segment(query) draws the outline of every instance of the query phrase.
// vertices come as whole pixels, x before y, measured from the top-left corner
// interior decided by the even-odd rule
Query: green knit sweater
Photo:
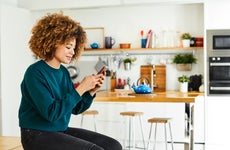
[[[80,96],[76,91],[70,77],[68,70],[62,65],[59,69],[55,69],[46,64],[42,59],[29,66],[25,73],[24,78],[21,84],[21,94],[22,94],[20,107],[18,117],[19,115],[19,126],[22,128],[27,128],[40,130],[51,131],[63,131],[67,129],[70,120],[71,114],[78,114],[84,111],[89,108],[92,103],[93,99],[95,95],[93,97],[87,92]]]

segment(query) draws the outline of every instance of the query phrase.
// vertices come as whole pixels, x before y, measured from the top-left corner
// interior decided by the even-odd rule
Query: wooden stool
[[[21,137],[9,136],[0,136],[0,150],[23,150],[21,143]]]
[[[167,134],[166,125],[168,122],[169,128],[170,133],[171,141],[172,150],[174,149],[173,146],[173,141],[172,137],[171,124],[170,125],[171,118],[152,118],[147,120],[149,121],[147,122],[151,123],[150,129],[148,142],[147,146],[147,150],[148,150],[149,146],[149,144],[151,136],[152,128],[152,124],[155,123],[155,128],[154,141],[154,145],[153,150],[155,150],[156,140],[157,129],[157,125],[158,123],[162,123],[164,124],[165,136],[165,142],[166,150],[167,150]]]
[[[125,117],[125,116],[129,117],[129,150],[131,147],[131,127],[133,130],[132,129],[133,133],[133,147],[131,148],[135,148],[136,147],[135,144],[135,130],[133,122],[134,117],[138,116],[139,118],[140,125],[141,127],[141,131],[143,143],[144,148],[145,150],[145,144],[143,131],[142,124],[141,116],[143,115],[143,112],[125,111],[127,112],[120,112],[120,115]]]
[[[100,113],[96,110],[87,110],[82,113],[80,114],[82,115],[81,118],[81,127],[83,127],[83,122],[85,114],[86,115],[93,115],[94,123],[94,131],[97,132],[96,124],[96,120],[95,116],[99,114]]]

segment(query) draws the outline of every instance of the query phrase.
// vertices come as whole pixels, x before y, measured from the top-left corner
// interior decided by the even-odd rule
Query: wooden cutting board
[[[139,83],[142,83],[144,81],[148,84],[148,82],[149,81],[150,86],[152,89],[153,87],[153,82],[154,84],[153,80],[155,79],[153,79],[155,67],[155,65],[144,65],[140,66],[140,77],[141,79]],[[145,81],[145,77],[146,78],[148,79],[148,81],[147,81]]]
[[[140,77],[143,78],[148,78],[148,79],[150,82],[150,87],[153,88],[154,86],[154,91],[159,92],[167,91],[166,90],[166,66],[162,65],[144,65],[140,66]],[[154,72],[155,69],[155,74]]]

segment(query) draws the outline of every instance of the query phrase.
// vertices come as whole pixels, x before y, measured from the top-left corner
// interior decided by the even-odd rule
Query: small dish
[[[127,49],[131,47],[131,44],[129,43],[120,43],[120,48],[123,49],[127,48]]]

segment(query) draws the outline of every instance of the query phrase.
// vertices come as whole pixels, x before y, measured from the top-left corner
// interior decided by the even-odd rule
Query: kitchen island
[[[152,94],[136,94],[131,91],[126,91],[120,90],[115,92],[109,91],[102,91],[98,92],[96,97],[95,98],[94,102],[97,103],[126,103],[155,103],[155,104],[160,103],[169,103],[171,106],[172,102],[174,104],[178,103],[185,104],[185,109],[184,113],[188,116],[184,118],[186,122],[183,129],[185,134],[184,149],[189,150],[193,150],[194,148],[194,122],[193,118],[194,114],[194,105],[197,97],[205,95],[203,93],[197,92],[192,92],[184,93],[176,91],[159,92]],[[184,115],[183,113],[182,116]]]

